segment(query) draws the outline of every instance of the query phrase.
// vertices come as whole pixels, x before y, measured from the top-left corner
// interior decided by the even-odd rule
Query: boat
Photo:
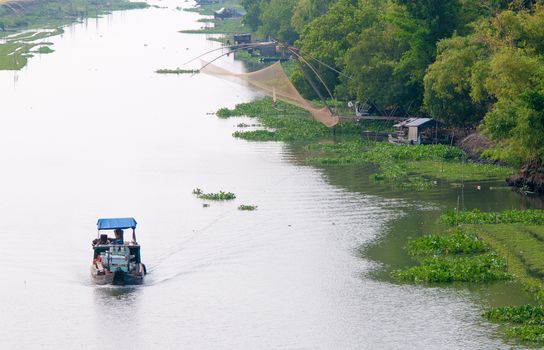
[[[98,231],[98,237],[92,241],[92,245],[94,253],[91,268],[91,277],[95,284],[100,285],[133,285],[142,284],[147,271],[145,265],[141,262],[140,245],[137,243],[135,230],[137,223],[133,217],[127,218],[104,218],[98,219],[97,225]],[[132,239],[127,241],[124,238],[124,230],[132,229]],[[113,231],[115,237],[109,237],[107,232]]]

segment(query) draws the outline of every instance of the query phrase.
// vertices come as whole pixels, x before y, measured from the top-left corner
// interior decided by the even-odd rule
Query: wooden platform
[[[390,121],[398,121],[405,120],[408,118],[404,117],[383,116],[366,116],[362,117],[352,116],[339,116],[340,121],[362,121],[366,120],[371,121],[375,120]]]

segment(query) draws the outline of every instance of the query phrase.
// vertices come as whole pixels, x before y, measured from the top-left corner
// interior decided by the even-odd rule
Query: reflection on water
[[[218,45],[197,35],[182,35],[176,31],[200,27],[195,13],[175,10],[180,1],[160,1],[160,8],[123,12],[69,27],[62,37],[53,37],[55,54],[34,56],[21,73],[0,72],[0,93],[2,105],[0,136],[0,214],[0,265],[4,268],[0,278],[0,336],[2,348],[72,349],[76,343],[80,348],[240,349],[299,348],[318,349],[414,349],[507,348],[493,327],[483,323],[479,315],[484,305],[506,303],[509,286],[433,288],[396,284],[387,279],[387,269],[403,265],[408,259],[401,250],[407,238],[434,230],[437,213],[455,205],[459,190],[445,185],[426,193],[402,193],[369,180],[370,169],[358,167],[313,168],[305,165],[299,151],[281,143],[251,143],[230,137],[240,120],[223,120],[207,115],[219,108],[255,97],[248,89],[207,76],[159,75],[152,73],[158,68],[172,68]],[[142,246],[142,259],[151,271],[143,287],[99,287],[91,285],[89,273],[97,217],[134,216],[139,221],[138,238]],[[478,192],[467,184],[464,195],[466,207],[478,206],[485,210],[527,205],[509,191],[490,190],[491,184]],[[237,200],[204,207],[191,193],[196,186],[206,191],[231,191],[237,194]],[[255,213],[236,210],[239,204],[259,205]],[[224,59],[230,69],[242,69],[238,63]]]
[[[112,300],[116,300],[121,301],[124,303],[133,303],[135,300],[138,292],[140,288],[136,286],[98,286],[94,289],[97,302],[106,306],[109,306]]]

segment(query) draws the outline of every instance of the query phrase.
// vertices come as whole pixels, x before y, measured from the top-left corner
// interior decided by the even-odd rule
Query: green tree
[[[297,4],[294,9],[294,12],[292,18],[292,26],[299,34],[303,32],[306,26],[313,20],[325,14],[329,8],[333,0],[299,0]]]
[[[259,32],[266,37],[270,37],[283,42],[291,44],[298,38],[298,34],[292,26],[291,21],[294,9],[297,4],[297,0],[272,0],[265,3],[262,7],[262,12],[260,17],[262,24],[259,28]]]
[[[477,103],[471,97],[474,68],[477,62],[487,59],[487,50],[483,45],[474,42],[470,37],[454,37],[439,42],[436,61],[429,67],[424,79],[425,88],[424,95],[424,103],[426,111],[433,117],[453,126],[470,126],[480,122],[486,112],[486,105],[489,101],[483,98]]]
[[[307,57],[313,57],[338,70],[344,69],[344,60],[346,53],[353,45],[357,40],[363,29],[372,27],[376,22],[380,14],[383,2],[379,0],[361,0],[358,2],[350,0],[340,0],[333,4],[325,15],[317,18],[307,25],[296,44],[301,49],[301,53]],[[314,61],[310,60],[316,67],[329,88],[333,90],[340,82],[338,74],[332,70]]]
[[[246,13],[242,19],[243,24],[249,27],[251,30],[255,31],[262,25],[261,16],[262,11],[262,7],[266,2],[263,0],[241,0],[241,5],[245,8]]]

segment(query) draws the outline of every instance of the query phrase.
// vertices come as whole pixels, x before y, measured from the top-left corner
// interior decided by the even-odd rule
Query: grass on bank
[[[480,283],[513,278],[525,285],[540,304],[544,299],[543,287],[544,265],[544,227],[536,225],[517,224],[492,224],[464,225],[451,230],[447,233],[439,235],[428,235],[409,241],[407,248],[409,253],[420,264],[392,272],[392,277],[400,281],[416,283],[443,282],[476,282]],[[483,317],[502,325],[508,337],[524,342],[535,344],[544,344],[544,310],[542,305],[522,305],[524,306],[491,308],[483,313]],[[529,213],[525,218],[519,213],[517,221],[531,220],[535,213]]]
[[[376,176],[376,180],[388,179],[392,180],[413,175],[417,175],[448,181],[459,181],[463,179],[467,181],[477,181],[503,179],[515,172],[512,168],[488,164],[473,163],[464,161],[465,154],[460,148],[444,145],[396,145],[384,142],[377,142],[362,140],[345,141],[329,145],[311,145],[310,150],[318,154],[308,160],[314,164],[362,164],[370,162],[381,164],[381,173]]]
[[[8,42],[10,43],[0,44],[0,70],[18,70],[22,68],[26,65],[29,52],[35,45],[24,43],[20,43]]]
[[[88,18],[97,17],[112,11],[145,8],[149,6],[144,2],[132,2],[124,0],[97,1],[87,0],[51,0],[45,1],[32,0],[28,1],[24,1],[15,9],[4,6],[0,7],[0,28],[6,32],[12,32],[34,28],[56,28],[74,22],[83,18]]]
[[[469,232],[487,245],[506,262],[508,274],[524,285],[528,291],[540,305],[526,305],[514,307],[501,307],[488,310],[482,315],[487,319],[501,324],[505,329],[507,336],[525,342],[536,344],[544,344],[544,312],[542,304],[544,300],[544,225],[544,210],[511,210],[500,212],[483,212],[476,210],[457,213],[453,212],[447,212],[440,217],[440,222],[451,226],[460,225],[458,229]]]
[[[502,324],[505,328],[507,336],[525,342],[544,344],[544,321],[542,317],[542,303],[544,299],[544,285],[543,281],[544,271],[544,243],[541,239],[544,235],[544,227],[521,224],[487,224],[485,225],[475,225],[471,226],[477,236],[489,243],[498,253],[506,259],[509,272],[517,280],[521,282],[540,304],[536,306],[530,305],[496,308],[487,311],[482,315],[487,319]]]
[[[345,122],[338,123],[335,135],[343,137],[334,143],[320,144],[315,141],[332,136],[332,131],[328,128],[312,119],[307,111],[281,102],[273,106],[271,98],[266,98],[254,102],[238,104],[234,109],[223,108],[217,111],[217,117],[224,118],[239,116],[257,117],[266,129],[246,131],[237,131],[232,135],[238,138],[254,141],[271,141],[304,142],[308,143],[307,148],[311,155],[307,161],[316,165],[378,164],[380,171],[371,178],[376,181],[385,181],[401,188],[424,191],[437,185],[435,180],[454,181],[479,181],[504,179],[515,171],[511,168],[494,165],[465,162],[465,153],[458,148],[444,145],[398,145],[361,139],[360,135],[363,130],[384,131],[391,127],[388,123],[374,121],[361,123]]]
[[[78,21],[83,18],[96,17],[115,10],[122,10],[148,7],[145,2],[131,2],[123,0],[114,0],[106,2],[98,2],[87,0],[52,0],[48,1],[24,1],[18,6],[16,11],[6,6],[0,6],[0,36],[7,42],[0,44],[0,70],[19,70],[27,64],[27,58],[32,56],[32,49],[36,46],[41,46],[37,49],[37,53],[52,53],[52,49],[48,47],[52,43],[37,42],[38,40],[63,33],[61,26]],[[28,30],[33,28],[37,30]],[[53,30],[46,28],[54,28]],[[21,33],[18,31],[26,31]]]
[[[490,245],[493,249],[506,259],[511,273],[526,286],[527,290],[539,301],[544,302],[544,225],[544,210],[511,210],[500,212],[462,211],[458,213],[450,211],[440,216],[439,221],[450,226],[460,225],[473,232],[481,239]]]
[[[506,258],[511,273],[526,286],[529,291],[534,295],[537,300],[544,301],[544,243],[541,238],[544,234],[544,228],[540,226],[536,226],[519,224],[490,224],[486,225],[473,225],[471,228],[477,236],[489,243],[493,249]]]

